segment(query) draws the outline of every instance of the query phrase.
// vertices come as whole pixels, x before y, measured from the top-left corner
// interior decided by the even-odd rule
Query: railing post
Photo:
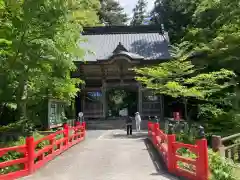
[[[33,173],[34,171],[34,161],[35,151],[34,142],[34,138],[33,136],[29,134],[26,138],[26,145],[27,155],[26,153],[27,157],[27,166],[29,174]]]
[[[82,123],[82,127],[84,128],[80,129],[83,131],[83,138],[85,138],[86,132],[86,122],[84,120]]]
[[[199,138],[196,143],[198,151],[198,156],[196,166],[196,174],[197,180],[208,180],[209,171],[208,158],[208,151],[207,140],[205,138],[204,128],[201,125],[199,128]]]
[[[67,123],[65,123],[63,124],[64,132],[65,144],[65,148],[68,148],[69,140],[69,127]]]
[[[214,152],[219,152],[222,157],[225,157],[225,149],[223,143],[222,145],[222,141],[221,138],[222,140],[221,136],[219,136],[213,135],[212,138],[212,148]]]
[[[170,173],[174,173],[176,169],[176,163],[175,156],[174,147],[173,143],[176,141],[176,137],[174,133],[173,135],[173,125],[171,124],[169,124],[169,128],[167,138],[168,143],[167,146],[168,144],[167,159],[167,164],[168,170]]]
[[[84,130],[86,130],[86,122],[84,122],[86,121],[82,122],[82,126],[84,127]]]
[[[148,121],[148,136],[151,137],[151,123],[152,125],[151,121]]]
[[[152,135],[152,139],[154,146],[157,146],[157,137],[158,127],[159,127],[157,123],[153,123]]]
[[[160,129],[159,123],[154,123],[154,128],[156,132],[159,128]]]
[[[158,123],[154,123],[153,125],[153,129],[154,135],[152,138],[153,138],[153,142],[156,147],[157,145],[157,137],[159,128],[159,124]]]

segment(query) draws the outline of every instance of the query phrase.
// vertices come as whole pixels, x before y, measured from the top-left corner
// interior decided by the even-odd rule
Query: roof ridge
[[[136,33],[158,33],[162,34],[161,27],[160,29],[158,25],[144,25],[140,26],[103,26],[89,27],[85,27],[83,30],[83,35],[98,34],[122,34],[127,33],[125,34]]]

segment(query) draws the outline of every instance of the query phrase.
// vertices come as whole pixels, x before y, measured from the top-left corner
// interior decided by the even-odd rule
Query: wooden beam
[[[99,80],[104,79],[100,76],[86,76],[85,79],[88,80]],[[120,81],[121,77],[120,79],[120,76],[105,76],[107,77],[103,80],[108,80],[119,79]],[[134,79],[135,76],[131,76],[127,75],[129,76],[124,76],[122,79],[125,80],[129,80]]]
[[[106,67],[102,64],[100,65],[102,76],[103,79],[106,79],[105,68]]]
[[[107,102],[106,95],[106,89],[107,91],[106,87],[107,89],[106,85],[106,82],[103,78],[102,83],[102,88],[101,86],[102,94],[102,108],[103,112],[102,110],[103,114],[102,114],[104,118],[106,118],[107,110],[107,104],[106,100]]]

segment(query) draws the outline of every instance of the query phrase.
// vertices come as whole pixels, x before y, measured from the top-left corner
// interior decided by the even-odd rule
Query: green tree
[[[138,1],[134,9],[133,10],[133,16],[130,24],[134,26],[135,25],[142,25],[145,17],[146,17],[147,9],[146,11],[147,2],[144,0],[138,0]]]
[[[182,38],[184,37],[187,30],[189,24],[192,24],[192,17],[200,1],[198,0],[155,0],[155,5],[152,11],[151,10],[152,20],[152,24],[163,24],[165,28],[168,32],[172,43],[180,43]]]
[[[124,11],[124,10],[117,1],[113,0],[100,0],[101,4],[101,7],[98,13],[101,23],[104,23],[102,24],[112,26],[119,25],[124,25],[127,23],[128,19],[127,15]]]
[[[54,0],[50,1],[46,0],[28,0],[16,1],[0,0],[0,17],[1,21],[0,28],[0,79],[1,77],[0,90],[1,104],[12,103],[16,104],[17,114],[17,119],[23,118],[26,119],[29,113],[28,106],[34,104],[36,105],[49,95],[60,99],[71,100],[75,95],[78,90],[75,86],[82,81],[70,78],[70,71],[75,70],[74,59],[79,58],[83,58],[84,50],[80,48],[78,44],[82,40],[80,34],[83,25],[90,25],[97,22],[97,9],[99,5],[99,1],[77,0],[70,1],[62,0]],[[90,21],[87,17],[91,14]]]
[[[200,59],[196,59],[193,63],[200,68],[205,68],[205,71],[209,71],[218,70],[222,68],[226,68],[235,72],[237,76],[237,84],[240,80],[239,76],[240,72],[239,60],[240,60],[239,44],[240,42],[240,27],[239,18],[232,18],[240,16],[240,11],[238,7],[239,1],[236,0],[232,1],[229,0],[225,1],[202,1],[198,5],[192,17],[192,23],[188,25],[187,33],[182,40],[192,44],[193,51],[200,52],[206,54],[205,58]],[[239,109],[238,105],[239,103],[239,87],[236,87],[236,94],[232,108]]]
[[[147,89],[151,89],[156,93],[170,96],[176,98],[181,98],[185,105],[185,115],[187,120],[189,119],[187,115],[187,103],[188,99],[193,98],[198,100],[207,101],[212,101],[212,96],[216,93],[232,85],[232,80],[235,76],[234,72],[224,69],[219,70],[221,71],[217,71],[206,73],[201,73],[192,63],[189,59],[191,53],[186,53],[188,48],[185,43],[183,45],[174,49],[175,54],[173,59],[168,62],[161,63],[158,65],[151,67],[135,68],[134,70],[138,75],[136,78],[136,80],[142,83]]]
[[[211,69],[227,68],[236,71],[238,75],[240,72],[239,60],[240,54],[239,50],[240,36],[239,38],[240,31],[240,27],[239,18],[232,18],[235,17],[239,17],[240,11],[238,7],[239,1],[236,0],[232,1],[228,0],[226,1],[202,1],[197,8],[192,18],[194,23],[190,24],[186,35],[183,40],[187,41],[192,43],[196,51],[205,51],[209,56],[198,63],[201,65],[207,64]]]

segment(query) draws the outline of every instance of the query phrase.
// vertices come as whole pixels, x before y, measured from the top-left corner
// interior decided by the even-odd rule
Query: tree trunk
[[[192,125],[192,123],[189,117],[188,116],[188,111],[187,107],[188,109],[187,102],[188,104],[188,99],[184,98],[184,109],[185,113],[183,114],[185,114],[185,118],[188,124],[188,136],[190,137]]]
[[[22,76],[19,81],[18,90],[16,96],[17,112],[17,120],[26,119],[27,119],[27,109],[26,105],[27,97],[27,81],[25,77],[26,76]]]
[[[238,110],[239,109],[238,105],[239,99],[239,92],[237,84],[235,87],[236,98],[235,99],[235,109]]]
[[[184,111],[186,121],[189,121],[188,115],[187,104],[188,102],[186,98],[184,98],[184,109],[185,113]]]

